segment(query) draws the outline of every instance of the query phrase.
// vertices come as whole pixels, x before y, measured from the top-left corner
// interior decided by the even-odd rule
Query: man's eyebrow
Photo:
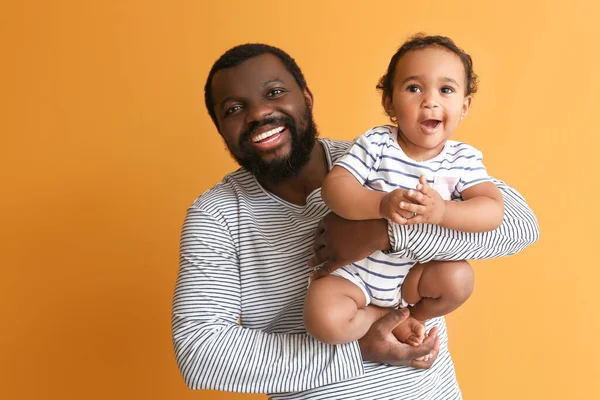
[[[264,82],[262,86],[263,88],[268,86],[273,83],[285,83],[282,79],[278,78],[273,78],[275,79],[270,79]]]
[[[219,103],[219,107],[222,109],[223,108],[225,103],[231,100],[234,100],[234,97],[230,96],[228,96]]]
[[[278,83],[283,84],[285,83],[282,79],[278,78],[275,78],[265,81],[262,85],[263,88],[268,86],[274,83]],[[228,96],[219,103],[219,108],[223,108],[225,103],[232,100],[235,100],[235,97],[229,96]]]

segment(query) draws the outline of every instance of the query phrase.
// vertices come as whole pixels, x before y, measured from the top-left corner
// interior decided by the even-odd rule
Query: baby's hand
[[[402,209],[401,204],[406,203],[415,205],[413,200],[408,195],[409,191],[402,189],[398,189],[386,194],[382,199],[380,205],[380,213],[383,218],[398,224],[407,224],[408,219],[412,217],[412,212]]]
[[[418,224],[422,223],[433,224],[440,224],[444,217],[446,212],[446,202],[441,197],[438,192],[429,185],[424,175],[421,175],[417,187],[417,191],[411,190],[406,193],[411,202],[402,201],[400,204],[401,209],[410,213],[410,217],[406,223],[409,224]]]

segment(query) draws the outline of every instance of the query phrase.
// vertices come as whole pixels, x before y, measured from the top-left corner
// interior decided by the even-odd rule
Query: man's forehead
[[[245,89],[256,89],[262,87],[271,81],[278,80],[284,83],[295,80],[282,62],[277,56],[267,53],[249,59],[234,67],[220,70],[215,73],[212,83],[215,100],[219,96],[228,96],[232,92],[242,91]]]

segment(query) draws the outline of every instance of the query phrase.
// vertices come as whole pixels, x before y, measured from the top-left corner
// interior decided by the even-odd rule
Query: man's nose
[[[249,124],[255,122],[260,122],[264,120],[268,116],[272,114],[274,110],[270,104],[266,102],[262,102],[249,105],[249,109],[246,115],[246,123]]]

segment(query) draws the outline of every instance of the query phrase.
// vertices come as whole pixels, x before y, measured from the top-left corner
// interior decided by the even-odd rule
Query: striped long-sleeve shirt
[[[307,265],[317,224],[328,212],[317,189],[308,196],[305,207],[291,204],[266,191],[249,172],[241,169],[226,176],[220,183],[200,196],[188,210],[181,235],[180,268],[174,296],[172,325],[175,354],[181,372],[189,388],[244,392],[267,393],[273,399],[447,399],[461,398],[448,348],[444,318],[428,321],[428,329],[436,325],[440,328],[440,353],[432,368],[423,370],[363,362],[357,342],[340,345],[324,344],[307,335],[303,326],[302,313],[307,284]],[[479,259],[513,254],[537,240],[538,229],[535,217],[520,195],[510,187],[498,182],[505,200],[505,221],[497,230],[486,233],[460,233],[429,225],[399,226],[390,223],[389,233],[394,250],[403,255],[422,261],[434,259]],[[348,148],[349,142],[321,139],[330,167]]]

